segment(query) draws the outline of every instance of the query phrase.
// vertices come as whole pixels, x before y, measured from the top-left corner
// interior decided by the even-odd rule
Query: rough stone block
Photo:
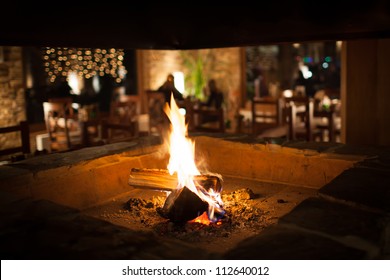
[[[287,148],[276,145],[248,144],[207,137],[195,137],[196,157],[201,163],[207,163],[206,169],[215,172],[228,175],[250,178],[284,183],[315,188],[319,188],[328,183],[346,169],[350,168],[357,162],[365,157],[357,157],[353,158],[340,156],[335,157],[326,153],[322,154],[312,150],[304,150]]]
[[[319,152],[325,152],[334,150],[334,149],[342,146],[344,145],[339,143],[323,142],[288,142],[283,145],[283,146],[297,149],[304,149],[313,150]]]
[[[105,259],[210,259],[209,253],[189,244],[173,240],[163,240],[151,232],[137,232],[97,219],[80,214],[77,210],[43,200],[37,201],[27,201],[23,204],[17,203],[12,207],[8,208],[6,213],[0,212],[0,217],[3,222],[0,228],[2,233],[0,241],[1,250],[0,255],[1,259]]]
[[[12,166],[1,166],[0,171],[0,190],[5,192],[9,192],[22,197],[27,197],[31,196],[30,188],[31,186],[30,184],[33,179],[33,173],[25,169]]]
[[[345,171],[331,182],[320,189],[320,194],[362,205],[383,211],[390,212],[390,173],[386,170],[370,168],[357,167]]]
[[[117,143],[100,147],[92,147],[65,153],[56,153],[32,158],[16,163],[11,167],[0,169],[1,186],[3,191],[17,192],[21,195],[39,199],[47,199],[60,204],[82,209],[105,202],[119,194],[129,191],[128,178],[131,168],[167,168],[167,159],[157,152],[160,146],[149,146],[135,142],[129,143]],[[18,173],[24,174],[17,179],[13,179]]]
[[[362,239],[365,244],[369,247],[376,246],[373,250],[380,247],[384,244],[383,236],[386,224],[386,216],[370,212],[346,205],[317,198],[310,198],[305,200],[297,206],[289,213],[280,219],[280,223],[285,223],[292,224],[299,227],[325,234],[338,238],[342,242],[349,242],[353,239],[359,242],[358,238]],[[356,247],[360,245],[358,243]]]
[[[327,238],[318,235],[279,226],[274,226],[266,229],[259,234],[243,241],[223,256],[224,259],[255,260],[341,260],[366,259],[366,252],[347,246]]]

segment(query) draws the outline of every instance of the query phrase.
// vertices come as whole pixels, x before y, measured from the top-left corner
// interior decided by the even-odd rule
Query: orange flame
[[[190,222],[198,223],[206,225],[209,225],[211,222],[208,217],[207,213],[205,212],[203,212],[203,214],[192,220]]]
[[[223,204],[219,192],[215,192],[212,188],[208,191],[201,187],[196,185],[193,179],[195,175],[199,175],[201,174],[196,165],[195,160],[195,143],[190,139],[188,137],[187,125],[185,123],[185,116],[181,114],[172,94],[171,96],[171,106],[166,103],[164,110],[171,123],[171,130],[169,136],[169,147],[170,157],[168,165],[168,171],[172,176],[176,171],[178,179],[178,184],[177,188],[187,187],[190,190],[199,196],[202,200],[207,202],[209,205],[208,215],[212,221],[215,219],[215,212],[220,214],[223,213]]]

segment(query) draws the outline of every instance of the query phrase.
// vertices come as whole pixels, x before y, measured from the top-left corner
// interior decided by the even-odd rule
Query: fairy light
[[[111,75],[118,84],[125,78],[127,72],[123,64],[124,54],[124,50],[112,48],[107,50],[105,49],[77,48],[53,48],[47,47],[42,50],[42,55],[44,62],[45,70],[48,76],[50,82],[55,82],[57,77],[66,76],[66,78],[71,71],[82,77],[88,79],[93,77],[96,75],[102,76],[107,75]]]

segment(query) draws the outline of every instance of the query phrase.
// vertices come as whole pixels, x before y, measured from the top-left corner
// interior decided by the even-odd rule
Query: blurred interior
[[[64,150],[115,141],[115,135],[127,130],[130,138],[151,134],[160,134],[161,130],[153,119],[152,96],[170,73],[176,75],[176,83],[186,100],[182,106],[187,112],[190,132],[202,131],[198,107],[207,100],[207,80],[214,79],[224,96],[222,112],[215,115],[219,122],[204,130],[237,134],[245,134],[275,142],[287,140],[322,141],[368,145],[388,145],[390,141],[386,108],[390,102],[387,72],[389,62],[389,5],[381,1],[375,1],[365,6],[315,13],[314,8],[299,2],[289,5],[289,12],[281,11],[273,4],[265,5],[264,10],[257,12],[241,8],[233,10],[228,8],[217,20],[212,9],[203,13],[200,21],[164,20],[167,11],[148,10],[148,22],[138,25],[145,13],[132,11],[125,15],[119,11],[115,21],[97,22],[94,28],[72,21],[58,29],[50,22],[64,18],[66,10],[43,17],[21,14],[30,23],[22,27],[12,25],[0,31],[0,52],[2,108],[1,127],[17,126],[21,121],[27,121],[30,135],[29,154],[57,150],[46,142],[54,141],[42,103],[51,102],[63,94],[62,81],[68,84],[72,99],[72,115],[68,116],[70,123],[65,128],[78,126],[76,136],[70,135]],[[304,96],[314,100],[311,124],[307,124],[308,113],[304,111],[306,101],[283,100],[283,104],[275,108],[256,109],[253,100],[275,100],[293,96]],[[132,96],[136,108],[127,119],[114,120],[115,102],[127,102],[127,96]],[[20,140],[17,132],[1,134],[1,149],[13,146]],[[288,123],[295,117],[288,117],[290,105],[302,122],[296,126]],[[280,109],[280,118],[274,123],[266,118]],[[72,137],[77,139],[77,145],[68,143]],[[138,123],[136,129],[123,124]],[[170,13],[179,14],[180,9],[172,9]],[[11,19],[6,17],[0,20],[4,23]],[[311,132],[299,132],[306,127]],[[263,111],[256,116],[256,110]]]
[[[332,7],[327,3],[296,1],[289,3],[263,3],[256,9],[249,5],[237,7],[192,7],[190,11],[174,7],[123,8],[114,4],[94,10],[90,7],[42,7],[34,11],[10,5],[0,20],[0,146],[2,206],[1,210],[3,239],[1,244],[5,258],[126,259],[210,258],[355,259],[389,258],[389,171],[390,121],[387,109],[390,104],[390,3],[386,1]],[[129,168],[166,169],[168,162],[166,147],[161,143],[168,130],[168,120],[163,110],[168,98],[159,88],[169,76],[173,75],[176,88],[184,95],[177,103],[185,117],[190,137],[197,140],[196,156],[214,172],[223,174],[226,191],[252,188],[256,196],[248,202],[237,201],[238,206],[253,202],[249,213],[261,208],[261,215],[255,216],[245,235],[235,228],[226,236],[214,236],[223,255],[211,255],[191,240],[186,243],[150,233],[150,227],[122,208],[124,204],[151,196],[150,191],[128,187]],[[209,80],[214,81],[224,98],[221,106],[206,106],[211,89]],[[257,237],[248,243],[236,244],[251,236]],[[139,233],[139,225],[145,226],[147,232]],[[208,248],[207,238],[200,238]],[[251,225],[261,226],[254,232]]]

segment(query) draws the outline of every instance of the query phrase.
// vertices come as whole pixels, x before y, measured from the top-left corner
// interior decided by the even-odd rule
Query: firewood
[[[172,222],[176,224],[183,224],[198,217],[208,209],[208,203],[204,201],[197,195],[186,187],[181,188],[173,190],[169,195],[166,200],[163,207],[159,213],[163,217],[168,219]]]
[[[170,175],[168,170],[162,169],[152,169],[136,168],[132,168],[130,174],[128,182],[129,185],[135,188],[148,189],[166,191],[171,191],[177,188],[178,183],[177,174]],[[214,174],[210,175],[206,174],[204,175],[198,175],[194,176],[194,180],[195,184],[201,186],[207,190],[211,188],[218,192],[220,192],[222,188],[221,180],[220,176]]]

